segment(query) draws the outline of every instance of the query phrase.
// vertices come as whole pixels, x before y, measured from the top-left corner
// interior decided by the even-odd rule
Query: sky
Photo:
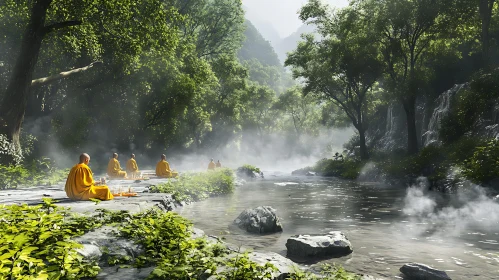
[[[301,6],[305,4],[308,0],[242,0],[243,5],[247,7],[252,14],[250,18],[256,16],[261,20],[271,23],[276,30],[282,38],[286,37],[298,29],[302,24],[298,17],[298,11]],[[348,5],[348,0],[323,0],[332,6],[341,8]]]

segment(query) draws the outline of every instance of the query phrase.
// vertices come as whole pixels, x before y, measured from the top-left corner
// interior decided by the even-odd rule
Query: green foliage
[[[238,174],[240,172],[254,172],[259,173],[261,172],[260,168],[257,167],[249,164],[244,164],[244,165],[238,168],[237,170]]]
[[[345,271],[343,267],[335,265],[323,264],[321,270],[320,276],[313,274],[309,272],[304,272],[297,268],[296,267],[294,271],[286,280],[314,280],[318,279],[331,280],[360,280],[361,276],[356,274]]]
[[[344,160],[326,159],[320,159],[315,165],[312,169],[312,171],[317,172],[323,176],[329,176],[347,179],[356,179],[359,175],[364,163],[355,160],[349,159]]]
[[[465,160],[463,174],[474,182],[477,183],[487,183],[495,179],[499,178],[499,140],[490,140],[486,145],[477,147],[475,149],[472,157],[466,161]]]
[[[12,165],[8,166],[0,165],[0,189],[12,189],[21,186],[53,185],[65,179],[69,171],[67,170],[59,170],[53,167],[49,159],[43,159],[41,160],[34,160],[31,162],[16,166]]]
[[[182,174],[177,180],[170,180],[166,183],[156,186],[151,187],[149,191],[156,193],[170,193],[178,201],[192,202],[205,199],[211,196],[232,193],[234,189],[234,175],[232,170],[226,168],[222,169],[218,169],[214,171],[198,173],[192,173]]]
[[[244,254],[239,254],[235,257],[231,259],[226,263],[228,268],[227,270],[223,272],[218,275],[217,279],[223,280],[227,280],[234,279],[232,280],[247,279],[273,279],[273,273],[278,271],[276,267],[270,263],[267,263],[263,266],[251,261],[248,257],[248,253],[242,253]]]
[[[82,246],[76,242],[69,239],[74,236],[83,234],[85,225],[82,221],[65,222],[70,213],[65,209],[57,207],[49,200],[45,200],[45,204],[37,206],[18,205],[0,206],[0,251],[0,279],[78,279],[85,277],[93,277],[97,275],[99,267],[92,263],[85,263],[82,256],[74,250]]]

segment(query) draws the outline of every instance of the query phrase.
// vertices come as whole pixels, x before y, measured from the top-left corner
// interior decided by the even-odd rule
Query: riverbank
[[[292,279],[314,279],[313,274],[294,273],[298,265],[276,253],[261,251],[246,253],[244,247],[227,244],[215,237],[205,236],[201,230],[193,229],[191,223],[180,216],[168,211],[181,209],[182,202],[175,199],[179,194],[157,193],[150,193],[151,189],[175,190],[169,180],[158,179],[140,181],[114,180],[107,182],[111,189],[121,187],[130,187],[140,195],[136,197],[117,197],[113,200],[100,202],[90,201],[71,201],[66,198],[63,184],[46,187],[41,186],[0,192],[0,204],[8,205],[29,204],[23,208],[2,208],[3,214],[7,210],[11,212],[3,217],[4,221],[12,216],[19,218],[26,213],[45,215],[44,219],[55,220],[58,228],[54,232],[55,239],[49,244],[66,244],[58,249],[61,254],[69,258],[76,258],[71,251],[80,246],[67,238],[81,236],[76,238],[83,246],[79,251],[84,257],[72,265],[58,264],[70,270],[75,269],[75,280],[80,276],[93,277],[100,279],[172,279],[180,278],[177,269],[171,269],[182,264],[174,264],[163,257],[150,260],[150,253],[172,245],[171,240],[175,240],[179,247],[188,246],[180,251],[192,256],[184,260],[189,267],[198,266],[192,273],[202,273],[196,278],[203,279],[205,271],[212,271],[205,276],[216,275],[217,279],[250,279],[265,275],[278,279],[283,279],[287,276],[294,275]],[[12,231],[23,232],[31,217],[26,215],[21,224],[12,222],[9,228],[4,228],[4,242],[12,244],[10,250],[15,250],[15,237]],[[347,272],[330,267],[328,273],[349,276]],[[28,239],[27,246],[32,241],[32,248],[47,246]],[[28,273],[44,273],[40,267]],[[84,214],[75,220],[69,217],[75,214]],[[212,174],[204,181],[214,183]],[[212,195],[220,194],[214,186]],[[160,242],[162,234],[164,238],[165,245]],[[187,181],[200,182],[190,177]],[[222,186],[226,186],[227,181],[222,179]],[[207,263],[205,258],[216,258]],[[26,268],[25,263],[21,261],[21,267]],[[238,271],[235,275],[226,271]],[[31,226],[28,232],[37,229]],[[129,267],[120,268],[121,264]],[[119,244],[117,247],[108,244]],[[148,255],[146,259],[139,257]],[[20,246],[18,251],[23,254]],[[27,272],[22,269],[19,273]],[[47,225],[38,225],[43,228]],[[202,198],[210,196],[205,194]],[[62,234],[67,230],[71,232]],[[170,254],[172,249],[166,252]]]

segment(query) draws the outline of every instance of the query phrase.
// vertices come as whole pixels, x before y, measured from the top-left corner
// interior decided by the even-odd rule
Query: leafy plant
[[[100,269],[93,263],[85,262],[82,256],[77,253],[75,249],[81,248],[80,244],[70,239],[73,236],[79,235],[84,232],[74,223],[67,223],[66,218],[70,216],[66,209],[55,206],[50,199],[45,199],[43,205],[35,206],[20,205],[0,206],[0,251],[0,279],[79,279],[83,277],[95,277]]]
[[[494,179],[499,178],[499,140],[492,140],[485,145],[478,147],[474,150],[474,154],[470,159],[465,161],[464,166],[463,174],[474,182],[477,183],[487,183]]]
[[[234,189],[234,175],[231,169],[223,168],[225,169],[218,169],[214,171],[199,173],[190,173],[184,174],[176,180],[170,180],[166,183],[156,186],[151,187],[149,191],[156,193],[170,193],[178,201],[182,201],[191,202],[205,199],[211,196],[232,193]]]

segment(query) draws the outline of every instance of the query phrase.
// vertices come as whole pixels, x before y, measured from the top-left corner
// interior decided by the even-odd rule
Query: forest
[[[202,154],[231,147],[244,153],[255,153],[276,134],[286,141],[286,157],[309,153],[312,145],[304,135],[317,136],[321,130],[336,127],[354,127],[356,134],[340,153],[352,154],[358,170],[368,160],[380,162],[386,173],[444,176],[450,166],[458,165],[476,182],[487,183],[499,175],[499,167],[495,160],[499,153],[495,137],[497,133],[497,39],[499,35],[497,4],[494,0],[459,0],[450,2],[441,0],[391,0],[379,1],[357,0],[344,9],[333,9],[319,0],[310,0],[299,12],[300,19],[316,31],[303,34],[298,46],[281,62],[271,45],[245,17],[241,1],[228,0],[202,0],[92,1],[75,2],[62,0],[27,1],[3,0],[1,5],[0,96],[0,154],[4,169],[14,166],[40,167],[40,159],[63,157],[88,151],[106,161],[111,152],[137,152],[152,157],[160,150],[173,155],[191,153]],[[392,170],[402,162],[405,170]],[[448,93],[457,84],[460,89]]]

